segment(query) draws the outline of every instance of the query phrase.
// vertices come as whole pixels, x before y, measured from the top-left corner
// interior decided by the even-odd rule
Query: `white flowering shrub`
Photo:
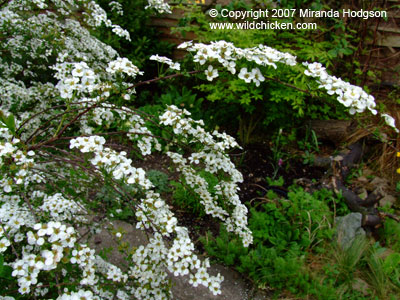
[[[222,276],[208,275],[209,261],[197,255],[187,229],[181,225],[164,198],[158,193],[143,168],[136,166],[135,158],[152,154],[164,155],[189,190],[196,194],[204,211],[225,225],[227,230],[240,236],[245,247],[252,243],[252,235],[247,226],[247,210],[238,197],[238,185],[243,179],[226,153],[239,145],[225,133],[205,131],[203,121],[191,119],[188,111],[169,105],[159,117],[151,117],[135,109],[128,101],[135,92],[135,82],[142,73],[129,59],[119,56],[116,50],[99,41],[90,33],[103,24],[115,34],[130,41],[129,33],[109,20],[104,10],[92,0],[25,0],[0,2],[0,89],[1,99],[0,128],[0,295],[2,299],[166,299],[173,298],[169,288],[168,271],[176,276],[188,275],[193,286],[204,285],[215,295],[219,295]],[[269,66],[277,69],[278,62],[291,66],[297,65],[295,56],[264,46],[248,49],[240,49],[229,43],[221,41],[209,45],[186,43],[179,47],[195,52],[194,61],[203,66],[208,60],[214,63],[203,70],[208,81],[218,78],[217,62],[230,73],[250,84],[260,85],[265,79],[260,68]],[[148,244],[126,250],[126,265],[118,267],[101,258],[87,245],[87,236],[106,226],[115,207],[132,211],[134,225],[148,234]],[[361,90],[327,74],[319,64],[309,64],[306,74],[317,79],[320,85],[354,112],[361,112],[366,108],[375,113],[373,98]],[[170,71],[180,71],[180,64],[155,54],[150,59],[169,66]],[[101,202],[96,195],[105,187],[113,191],[112,201]],[[218,183],[210,189],[201,172],[207,172],[218,178]],[[149,6],[165,12],[170,8],[161,1],[149,1]],[[258,66],[251,69],[244,67],[237,73],[236,63],[239,59]],[[122,16],[123,12],[117,1],[109,5]],[[153,127],[162,128],[164,134],[156,135]],[[383,116],[393,124],[389,115]],[[123,233],[116,233],[117,240]]]
[[[0,152],[0,257],[1,297],[5,299],[172,299],[169,287],[168,271],[176,276],[189,275],[192,286],[205,285],[215,295],[219,294],[222,275],[210,276],[207,272],[209,262],[195,254],[188,230],[180,225],[167,203],[155,190],[144,169],[135,166],[134,157],[156,153],[167,156],[175,172],[179,172],[186,185],[197,194],[206,213],[225,223],[229,230],[238,234],[247,247],[252,241],[251,233],[247,227],[247,209],[240,201],[237,193],[242,177],[230,160],[227,151],[238,146],[234,139],[224,133],[204,131],[203,122],[192,120],[188,111],[170,105],[159,118],[146,116],[122,103],[135,92],[131,82],[143,73],[131,62],[91,35],[91,31],[103,24],[115,34],[129,40],[129,33],[109,20],[104,10],[93,1],[9,1],[1,3],[0,22],[1,77]],[[132,210],[134,226],[146,231],[148,238],[146,245],[126,251],[126,266],[122,269],[101,258],[86,244],[87,236],[105,226],[114,206]],[[101,203],[95,194],[105,186],[110,187],[117,195],[112,203]],[[211,190],[199,172],[204,170],[216,176],[220,182]],[[180,70],[180,65],[155,54],[151,59],[168,64],[171,70]],[[122,136],[129,151],[123,151],[114,144],[114,135]],[[149,128],[148,122],[162,128],[170,135],[156,136]],[[121,5],[111,1],[110,6],[122,15]],[[166,10],[168,6],[154,1],[149,4]],[[94,222],[92,218],[98,218],[103,222]],[[90,228],[87,233],[82,232],[82,228]]]

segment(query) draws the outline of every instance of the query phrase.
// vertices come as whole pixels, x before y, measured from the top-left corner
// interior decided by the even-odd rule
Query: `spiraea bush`
[[[237,183],[243,179],[224,151],[238,145],[231,137],[217,132],[209,133],[202,129],[202,122],[192,120],[188,112],[170,105],[158,119],[153,120],[122,104],[135,92],[130,82],[142,73],[134,64],[90,33],[103,24],[116,35],[131,40],[128,32],[109,20],[104,10],[93,1],[22,1],[2,3],[0,24],[1,30],[1,109],[1,218],[2,295],[9,298],[106,299],[127,299],[133,296],[138,299],[165,299],[170,297],[167,269],[176,276],[189,274],[192,285],[205,285],[215,294],[220,293],[221,276],[207,275],[208,261],[199,259],[186,229],[180,226],[172,211],[158,193],[142,168],[135,168],[127,152],[115,150],[109,146],[113,134],[124,135],[133,151],[145,156],[155,151],[170,157],[171,162],[196,192],[206,212],[219,219],[241,236],[246,246],[253,241],[247,225],[246,207],[240,203],[237,193]],[[149,243],[127,253],[128,269],[124,271],[102,259],[84,243],[77,227],[87,224],[95,231],[96,227],[91,221],[92,214],[101,213],[101,218],[109,217],[114,206],[132,210],[136,226],[149,232]],[[218,192],[210,194],[206,182],[197,173],[204,168],[219,177]],[[101,203],[94,195],[105,186],[110,186],[115,194],[112,203]],[[170,139],[155,136],[145,125],[148,120],[170,131]]]
[[[155,118],[139,111],[131,102],[142,71],[127,58],[119,55],[117,50],[99,40],[94,33],[99,27],[127,40],[133,39],[126,30],[111,21],[104,10],[94,1],[82,0],[23,0],[0,2],[0,92],[1,96],[0,133],[0,278],[1,293],[3,299],[154,299],[172,298],[167,270],[176,276],[189,275],[192,286],[205,285],[215,295],[219,294],[222,277],[208,275],[209,261],[196,255],[188,230],[181,226],[170,207],[157,191],[143,168],[135,166],[135,158],[155,153],[167,157],[173,171],[179,173],[187,188],[196,193],[200,206],[205,212],[224,224],[227,231],[235,233],[246,248],[254,240],[247,224],[247,207],[241,203],[237,193],[242,177],[226,153],[238,145],[233,138],[224,133],[206,131],[202,120],[193,120],[187,110],[170,105]],[[205,68],[185,73],[212,81],[226,68],[233,76],[239,66],[238,78],[245,83],[259,85],[264,81],[263,68],[276,68],[278,64],[293,66],[297,64],[294,56],[264,46],[248,49],[236,48],[233,44],[221,41],[209,45],[186,43],[180,47],[195,53],[195,61]],[[116,213],[116,207],[148,234],[148,244],[126,251],[126,271],[108,262],[84,243],[86,237],[77,229],[86,226],[93,232],[101,228],[93,219],[106,221]],[[328,76],[321,64],[309,64],[307,74],[317,78],[320,85],[337,95],[339,101],[357,113],[367,108],[373,111],[374,101],[360,89]],[[180,65],[155,53],[152,59],[169,66],[168,73],[180,70]],[[160,12],[169,12],[168,5],[160,1],[149,1],[147,8],[154,8]],[[203,175],[206,171],[217,178],[218,183],[210,187]],[[109,194],[100,198],[99,191]],[[116,233],[116,239],[121,238],[122,233]]]

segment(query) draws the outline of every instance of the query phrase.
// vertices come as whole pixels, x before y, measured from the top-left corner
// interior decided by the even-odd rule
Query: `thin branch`
[[[75,122],[82,116],[92,109],[94,109],[98,104],[99,103],[95,103],[95,104],[89,107],[82,112],[78,114],[75,118],[63,127],[57,135],[53,137],[48,140],[38,144],[32,146],[28,148],[28,151],[37,149],[44,145],[51,143],[59,139],[63,133],[69,126]]]
[[[9,236],[5,229],[4,225],[3,224],[0,219],[0,226],[2,227],[3,231],[4,234],[6,238],[10,241],[10,245],[15,256],[19,259],[20,257],[18,253],[14,247],[12,241]]]
[[[267,77],[264,78],[267,80],[274,81],[283,85],[294,89],[304,93],[308,94],[312,96],[311,92],[307,90],[304,90],[288,83],[282,81],[278,79]]]
[[[52,106],[52,107],[45,109],[36,113],[23,121],[16,131],[16,132],[20,131],[25,124],[29,122],[33,119],[41,114],[45,113],[51,110],[53,110],[59,108],[66,107],[66,104],[62,104],[60,105]],[[82,101],[80,102],[76,102],[69,104],[72,105],[76,105],[80,104],[89,103],[93,101]]]
[[[139,82],[127,88],[127,90],[135,88],[142,85],[149,84],[162,80],[174,78],[186,75],[186,74],[190,74],[189,75],[200,73],[205,71],[201,70],[194,70],[196,71],[191,71],[187,73],[178,73],[162,77],[157,77],[150,80],[142,81]]]

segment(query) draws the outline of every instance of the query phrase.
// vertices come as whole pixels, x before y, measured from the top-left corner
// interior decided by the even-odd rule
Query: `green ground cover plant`
[[[324,192],[311,194],[306,193],[300,188],[293,186],[288,194],[288,199],[281,199],[270,190],[264,198],[250,208],[249,228],[253,231],[254,246],[247,249],[241,246],[239,241],[233,237],[222,227],[219,236],[215,237],[209,236],[203,242],[208,253],[228,265],[234,266],[237,270],[245,274],[261,286],[267,286],[280,290],[287,287],[292,293],[308,293],[312,285],[310,277],[306,270],[305,263],[309,253],[323,251],[322,245],[331,239],[333,234],[332,225],[332,215],[327,202],[332,201],[332,194]]]

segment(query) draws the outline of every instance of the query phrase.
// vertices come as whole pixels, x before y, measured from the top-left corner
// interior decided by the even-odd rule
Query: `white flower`
[[[54,261],[54,253],[52,251],[44,250],[43,250],[41,254],[41,256],[44,260],[44,263],[47,267],[53,265]]]
[[[196,54],[196,55],[193,60],[195,62],[199,62],[200,65],[204,65],[206,62],[208,58],[205,54],[201,53],[200,53]]]
[[[258,69],[260,68],[256,68],[252,69],[253,82],[255,83],[257,87],[261,84],[259,83],[265,81],[265,79],[262,74],[260,70]]]
[[[168,58],[163,56],[159,56],[158,54],[154,55],[153,55],[148,59],[152,60],[162,63],[170,63],[172,62],[171,59]]]
[[[162,0],[148,0],[148,5],[144,8],[146,9],[150,8],[154,8],[158,13],[171,13],[171,9],[169,5]]]
[[[180,68],[180,64],[176,62],[177,63],[172,63],[170,64],[170,68],[174,70],[178,70],[179,72]]]
[[[77,63],[76,62],[75,67],[72,72],[72,75],[75,77],[82,77],[84,74],[84,72],[87,67],[86,63]]]
[[[236,72],[236,63],[233,61],[229,61],[231,62],[228,62],[225,64],[224,65],[231,74],[235,74]]]
[[[192,41],[187,41],[189,42],[184,42],[177,46],[178,49],[185,49],[190,47],[194,44],[193,43]]]
[[[247,71],[247,68],[243,67],[245,68],[242,68],[238,76],[239,78],[243,80],[247,83],[250,83],[254,78],[254,74]]]
[[[46,235],[51,235],[53,232],[53,228],[48,226],[48,224],[42,224],[38,223],[34,225],[34,229],[38,231],[37,233],[39,237]]]
[[[24,260],[17,260],[13,265],[13,269],[12,276],[15,277],[19,276],[23,276],[28,273],[27,272],[28,266]]]
[[[214,70],[212,65],[209,65],[207,70],[205,72],[208,81],[212,81],[214,78],[218,77],[218,70],[215,69]]]
[[[28,244],[33,245],[39,245],[39,246],[43,245],[45,241],[44,238],[40,237],[36,234],[32,233],[34,232],[29,231],[28,233],[27,231]]]
[[[399,130],[396,127],[395,123],[395,119],[389,115],[384,113],[380,115],[384,118],[384,119],[387,125],[388,125],[393,128],[394,128],[394,129],[398,134]]]
[[[3,237],[0,241],[0,252],[5,252],[7,250],[8,246],[12,245],[11,244],[9,240],[7,238]]]
[[[157,55],[153,55],[148,59],[153,60],[162,63],[168,64],[171,69],[176,70],[180,70],[180,65],[179,63],[175,63],[170,59],[166,57],[162,56],[160,56],[156,54]]]
[[[26,285],[22,285],[24,286],[19,286],[21,287],[17,290],[22,294],[26,294],[30,292],[30,287]]]
[[[125,73],[126,74],[132,77],[136,77],[138,74],[140,75],[144,73],[140,72],[138,68],[130,61],[126,58],[117,58],[119,59],[109,62],[107,69],[106,70],[106,71],[112,74],[119,72]]]

